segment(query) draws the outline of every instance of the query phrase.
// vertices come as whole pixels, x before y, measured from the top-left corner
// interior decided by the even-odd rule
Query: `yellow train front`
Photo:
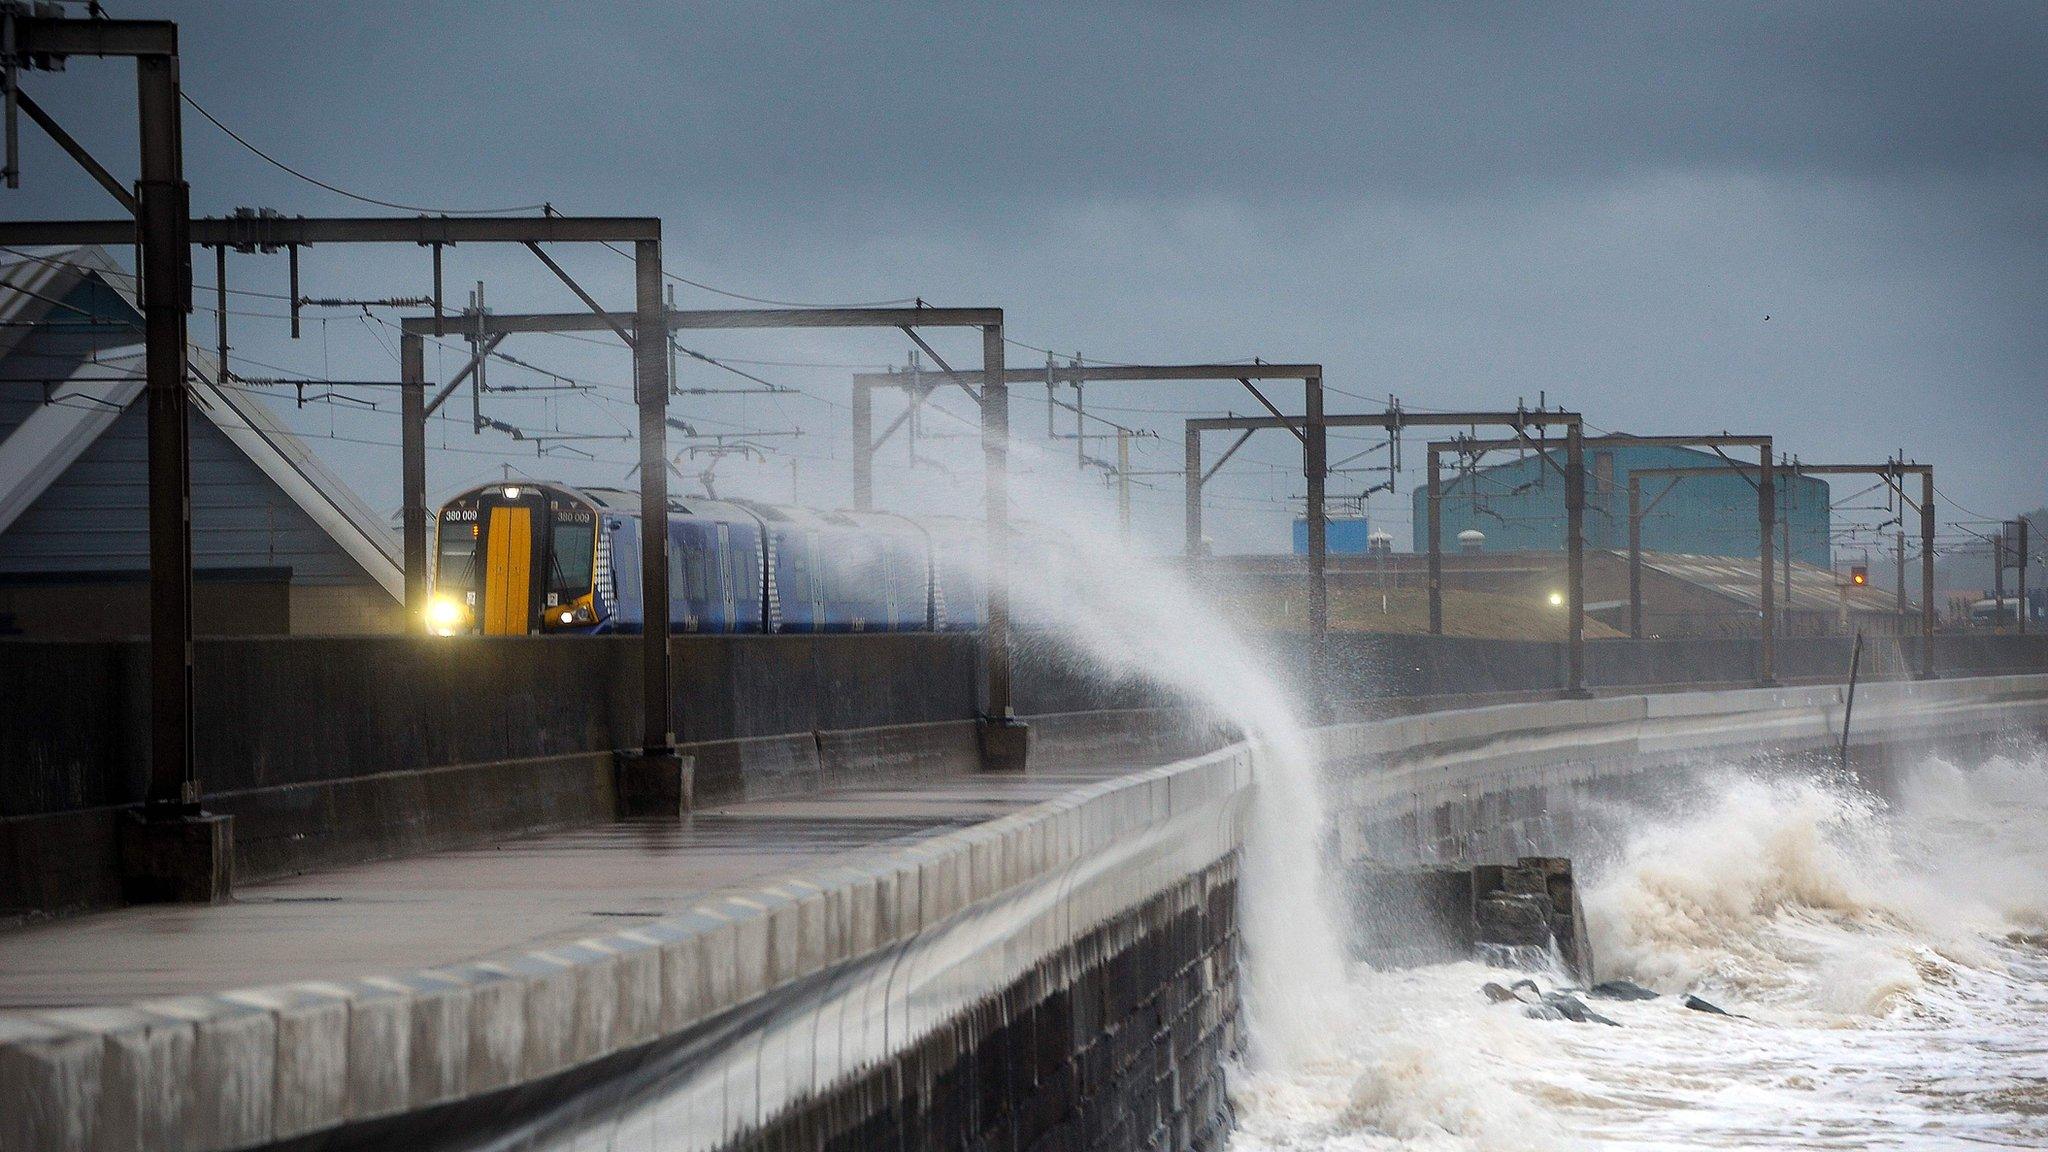
[[[611,616],[609,569],[598,503],[580,492],[552,485],[507,483],[484,486],[458,495],[441,508],[437,526],[435,590],[428,607],[428,625],[436,634],[522,635],[535,632],[597,632]]]

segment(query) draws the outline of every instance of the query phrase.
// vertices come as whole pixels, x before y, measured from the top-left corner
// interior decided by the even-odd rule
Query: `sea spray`
[[[1071,490],[1032,483],[1019,501],[1040,534],[1056,523],[1058,548],[1018,547],[1009,582],[1019,623],[1102,674],[1143,678],[1186,697],[1232,724],[1253,747],[1256,778],[1239,892],[1247,955],[1245,996],[1251,1059],[1262,1065],[1290,1067],[1333,1055],[1347,1030],[1346,964],[1324,875],[1325,810],[1311,742],[1274,667],[1188,579],[1176,561],[1137,556],[1101,526],[1114,522],[1106,510]]]
[[[1319,1144],[1331,1136],[1363,1148],[1394,1140],[1432,1146],[1525,1150],[1565,1147],[1561,1131],[1535,1102],[1502,1086],[1497,1067],[1535,1058],[1549,1040],[1533,1023],[1461,1004],[1454,1019],[1418,1024],[1408,974],[1349,970],[1323,851],[1326,828],[1323,779],[1314,746],[1278,668],[1186,576],[1176,560],[1136,556],[1103,529],[1113,518],[1077,492],[1030,484],[1019,501],[1025,539],[1057,537],[1058,547],[1025,544],[1013,554],[1010,586],[1018,620],[1035,645],[1052,644],[1058,655],[1101,676],[1139,678],[1172,691],[1232,722],[1254,748],[1256,776],[1239,897],[1245,940],[1246,1063],[1231,1080],[1243,1127],[1235,1142],[1246,1148]],[[1462,964],[1460,980],[1476,987],[1482,968]],[[1035,659],[1056,654],[1035,646]]]

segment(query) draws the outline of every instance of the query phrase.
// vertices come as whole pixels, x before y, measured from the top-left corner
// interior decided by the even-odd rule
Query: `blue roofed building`
[[[1549,451],[1554,468],[1533,452],[1494,464],[1456,475],[1446,459],[1440,515],[1442,546],[1452,552],[1460,531],[1482,531],[1488,552],[1548,551],[1563,550],[1566,517],[1562,446]],[[1737,558],[1758,556],[1757,496],[1751,478],[1731,471],[1729,475],[1685,478],[1642,476],[1643,504],[1654,505],[1643,517],[1640,540],[1644,551]],[[1655,468],[1724,466],[1729,462],[1709,451],[1659,446],[1601,447],[1589,440],[1586,451],[1587,479],[1586,548],[1625,551],[1628,546],[1628,478],[1633,471]],[[1792,558],[1820,569],[1831,568],[1830,487],[1821,478],[1778,475],[1781,528],[1773,548],[1787,547]],[[1419,485],[1412,495],[1417,552],[1427,549],[1427,488]],[[1732,456],[1739,463],[1754,463],[1754,452]]]
[[[1325,544],[1327,552],[1333,555],[1346,554],[1367,555],[1371,550],[1372,534],[1368,518],[1361,515],[1338,515],[1325,516]],[[1296,556],[1305,556],[1308,552],[1308,520],[1304,517],[1296,517],[1293,523],[1292,550]]]

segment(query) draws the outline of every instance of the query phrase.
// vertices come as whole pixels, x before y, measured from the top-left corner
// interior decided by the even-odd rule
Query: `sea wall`
[[[1378,870],[1500,863],[1527,855],[1567,855],[1602,845],[1631,811],[1681,801],[1703,773],[1735,767],[1756,771],[1803,771],[1835,765],[1844,720],[1845,690],[1837,685],[1531,702],[1401,717],[1322,729],[1316,734],[1332,785],[1336,855],[1364,883],[1375,884]],[[1873,791],[1887,792],[1895,767],[1930,751],[1974,748],[2048,728],[2048,674],[1859,685],[1849,735],[1849,765]]]

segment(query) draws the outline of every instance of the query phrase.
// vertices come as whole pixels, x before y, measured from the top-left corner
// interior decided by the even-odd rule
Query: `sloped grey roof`
[[[402,549],[397,538],[375,513],[258,399],[240,389],[218,383],[218,363],[204,348],[188,346],[193,406],[395,599],[403,595]],[[143,394],[140,356],[131,347],[84,364],[55,390],[92,401],[79,405],[43,404],[0,442],[0,533],[66,471],[90,443]],[[97,278],[135,308],[135,279],[120,268],[103,248],[86,247],[26,257],[0,267],[0,359],[62,305],[56,303],[86,278]]]

